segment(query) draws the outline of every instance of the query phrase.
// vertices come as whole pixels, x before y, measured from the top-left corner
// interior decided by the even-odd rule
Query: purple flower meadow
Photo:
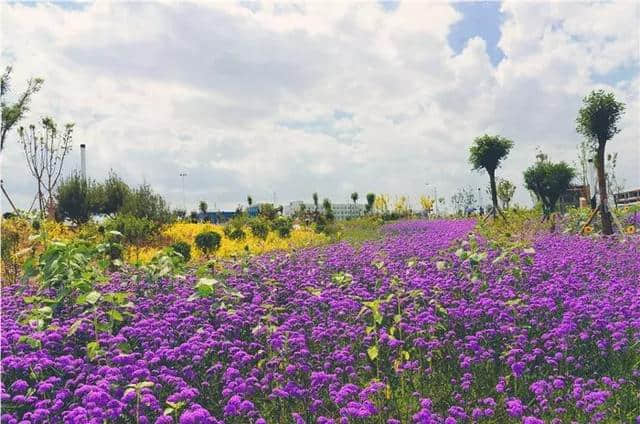
[[[98,333],[101,352],[90,360],[85,346],[97,337],[88,319],[71,331],[81,309],[69,303],[56,313],[48,329],[39,332],[20,322],[23,313],[31,307],[22,300],[36,288],[20,286],[2,288],[1,373],[2,423],[338,423],[381,423],[562,422],[633,422],[640,413],[638,394],[640,390],[640,243],[637,236],[624,241],[556,235],[541,236],[531,250],[500,251],[485,240],[468,237],[474,221],[417,221],[387,224],[384,238],[356,248],[344,243],[292,253],[269,254],[232,266],[220,279],[241,294],[225,304],[212,297],[192,298],[198,277],[172,278],[153,283],[136,281],[125,274],[113,274],[109,282],[97,288],[102,292],[127,291],[136,308],[109,332]],[[107,311],[100,310],[97,319],[104,323]]]

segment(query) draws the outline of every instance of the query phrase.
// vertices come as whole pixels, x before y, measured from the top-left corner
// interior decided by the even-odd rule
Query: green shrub
[[[265,222],[260,219],[255,219],[250,221],[249,226],[253,235],[258,238],[264,240],[267,238],[269,231],[269,226]]]
[[[214,252],[218,250],[220,246],[222,238],[218,233],[211,231],[206,231],[198,234],[195,239],[195,243],[198,249],[200,249],[204,254],[208,256],[212,252]]]
[[[188,243],[181,241],[171,244],[171,248],[175,251],[181,254],[183,258],[185,263],[190,261],[191,255],[191,247]]]
[[[105,222],[105,228],[112,231],[116,231],[122,234],[123,240],[126,244],[138,246],[152,237],[156,228],[154,222],[146,218],[141,218],[131,215],[118,214],[117,216]]]
[[[287,238],[289,237],[293,227],[293,223],[291,219],[281,216],[274,220],[271,225],[271,229],[277,233],[282,238]]]
[[[240,228],[231,228],[231,230],[227,235],[227,237],[233,240],[243,240],[246,236],[245,231]]]

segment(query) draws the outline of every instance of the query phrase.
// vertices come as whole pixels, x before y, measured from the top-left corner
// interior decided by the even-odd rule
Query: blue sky
[[[605,88],[628,105],[619,133],[607,148],[619,154],[618,171],[629,187],[640,186],[639,65],[640,3],[618,2],[505,3],[385,2],[324,2],[301,0],[295,3],[260,1],[240,4],[232,1],[186,2],[5,3],[1,3],[2,61],[13,64],[16,93],[32,75],[44,77],[45,85],[35,98],[25,126],[48,114],[59,122],[75,122],[75,149],[69,158],[65,174],[79,165],[78,144],[87,143],[90,176],[101,180],[112,169],[132,184],[148,182],[175,206],[183,204],[180,172],[186,172],[185,185],[187,208],[196,208],[199,200],[231,209],[249,194],[258,202],[271,199],[275,190],[279,201],[307,200],[313,191],[337,201],[348,201],[352,191],[407,195],[415,204],[428,180],[447,200],[461,187],[485,188],[486,176],[471,171],[467,161],[468,147],[474,137],[488,132],[512,138],[517,145],[497,175],[516,184],[516,202],[528,204],[531,198],[523,187],[522,174],[540,146],[554,160],[575,161],[579,139],[574,122],[582,98],[592,89]],[[33,200],[34,186],[15,136],[11,135],[1,161],[4,184],[22,208]]]
[[[500,28],[503,21],[503,15],[500,11],[500,2],[493,1],[491,2],[465,2],[455,3],[454,6],[463,16],[462,20],[452,25],[448,38],[448,42],[456,54],[459,54],[465,47],[469,39],[478,36],[485,40],[487,47],[487,52],[491,59],[492,64],[495,66],[504,58],[504,54],[497,45],[500,38]]]

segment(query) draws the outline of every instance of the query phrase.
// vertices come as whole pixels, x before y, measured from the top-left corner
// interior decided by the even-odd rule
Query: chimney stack
[[[84,144],[80,144],[81,154],[81,174],[83,179],[86,180],[86,145]]]

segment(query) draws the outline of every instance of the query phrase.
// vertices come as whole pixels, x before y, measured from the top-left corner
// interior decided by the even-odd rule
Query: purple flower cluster
[[[482,240],[465,241],[475,222],[463,221],[403,221],[386,226],[384,239],[355,248],[345,243],[293,253],[270,254],[231,267],[224,276],[225,284],[242,294],[231,302],[213,298],[188,299],[194,293],[195,275],[148,284],[116,273],[99,291],[128,291],[136,310],[110,332],[98,333],[102,353],[90,360],[85,347],[97,337],[89,320],[70,333],[81,309],[67,304],[44,332],[21,323],[22,314],[29,308],[22,300],[34,287],[3,287],[2,300],[1,373],[2,423],[293,423],[375,423],[564,422],[630,422],[640,414],[637,395],[640,391],[640,242],[636,236],[622,241],[554,235],[538,238],[533,252],[526,250],[498,251]],[[101,311],[97,319],[104,323],[107,311]]]

